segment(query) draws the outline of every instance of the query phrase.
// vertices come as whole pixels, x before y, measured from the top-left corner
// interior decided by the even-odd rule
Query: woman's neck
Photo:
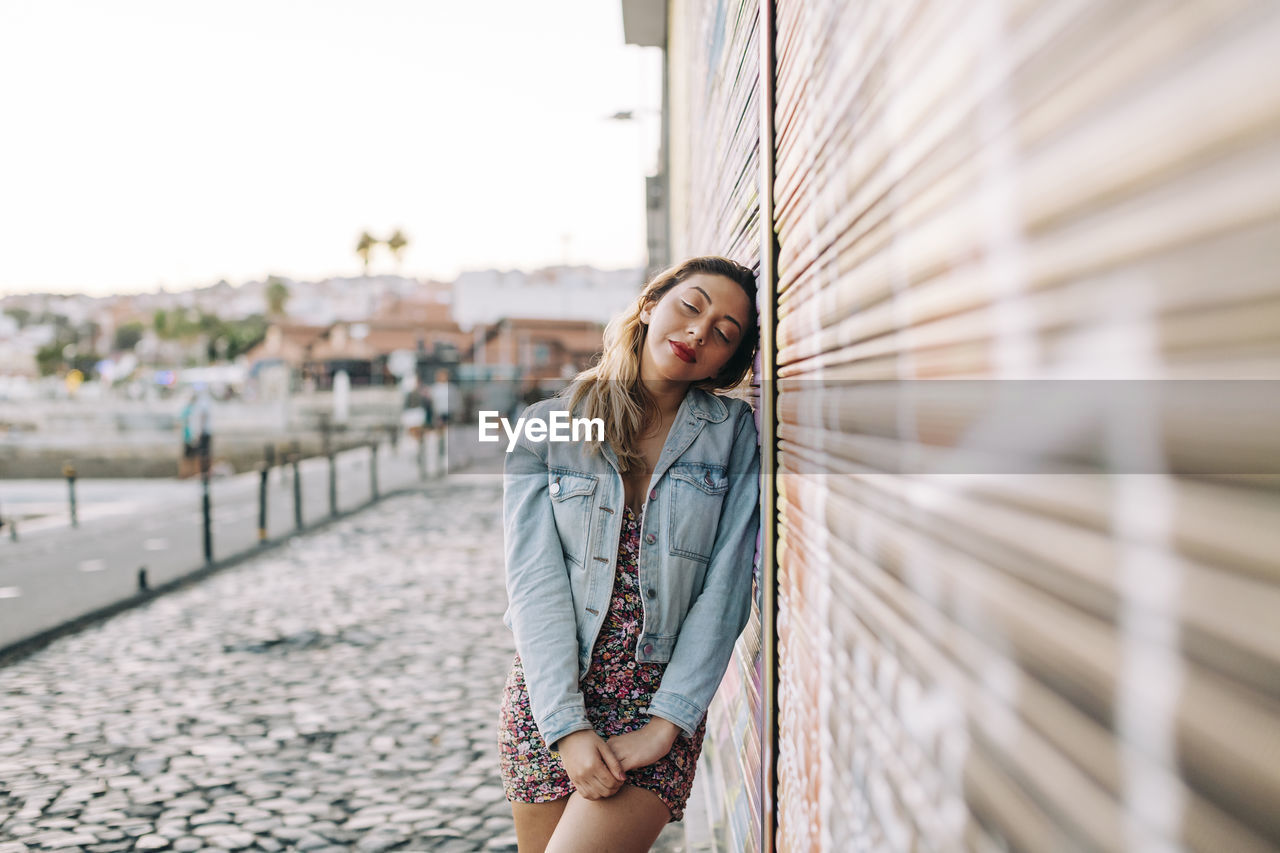
[[[660,379],[646,379],[642,377],[640,381],[656,405],[659,422],[673,419],[690,387],[690,383],[676,382]]]

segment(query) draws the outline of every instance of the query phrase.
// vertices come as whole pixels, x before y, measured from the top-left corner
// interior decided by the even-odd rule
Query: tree
[[[114,349],[118,351],[130,351],[134,349],[143,336],[145,330],[143,324],[137,321],[131,321],[121,325],[115,332],[114,341]]]
[[[269,276],[265,292],[269,315],[275,317],[283,315],[285,307],[290,295],[287,285],[279,277]]]
[[[410,243],[401,230],[397,228],[393,234],[386,242],[394,257],[398,268],[402,260],[402,255],[404,248]]]
[[[371,236],[367,230],[361,233],[356,249],[356,252],[361,259],[365,275],[368,275],[370,251],[380,242]]]

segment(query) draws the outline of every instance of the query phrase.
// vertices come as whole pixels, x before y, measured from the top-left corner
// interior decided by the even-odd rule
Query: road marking
[[[22,595],[21,589],[18,587],[0,587],[0,599],[11,598],[16,598]]]
[[[104,570],[106,566],[105,560],[97,558],[82,561],[79,565],[79,570],[83,572],[95,572]]]
[[[168,541],[164,538],[152,538],[144,541],[143,546],[144,550],[149,551],[155,551],[166,550],[168,547]]]

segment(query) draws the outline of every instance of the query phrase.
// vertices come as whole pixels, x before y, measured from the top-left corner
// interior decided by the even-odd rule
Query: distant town
[[[292,390],[326,390],[340,371],[354,385],[412,384],[414,374],[427,383],[441,366],[450,368],[452,378],[550,380],[575,374],[599,351],[604,323],[638,294],[643,273],[641,269],[602,270],[581,266],[557,266],[530,272],[489,270],[464,272],[451,282],[379,274],[301,282],[277,276],[233,286],[224,280],[198,289],[107,296],[31,294],[0,297],[0,400],[90,398],[106,394],[137,399],[194,382],[216,387],[220,395],[271,396],[261,381],[271,371]]]

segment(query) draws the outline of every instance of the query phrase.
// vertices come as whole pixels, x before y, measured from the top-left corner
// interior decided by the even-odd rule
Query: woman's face
[[[741,286],[729,278],[699,272],[669,289],[656,304],[641,310],[640,319],[649,325],[642,351],[641,377],[691,383],[715,376],[735,353],[751,321],[753,307]]]

